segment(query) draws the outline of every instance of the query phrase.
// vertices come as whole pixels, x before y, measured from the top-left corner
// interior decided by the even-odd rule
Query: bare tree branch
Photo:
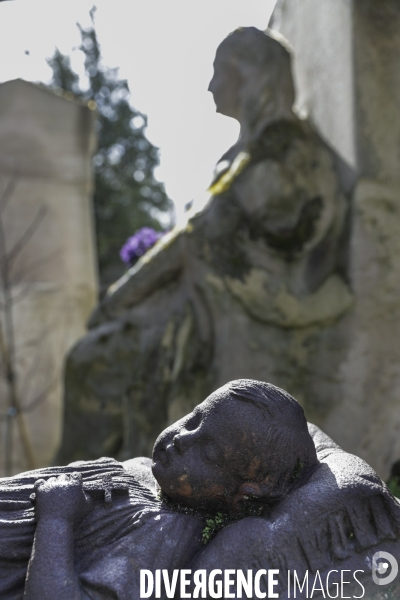
[[[33,286],[33,282],[27,282],[17,293],[13,294],[12,295],[12,300],[13,304],[16,304],[21,301],[26,297],[28,296],[31,291]]]
[[[35,373],[39,372],[40,368],[43,358],[43,353],[36,352],[32,361],[29,367],[26,371],[20,384],[19,391],[21,397],[25,397],[29,395],[30,391],[29,386]],[[36,340],[36,346],[37,344],[37,338]]]
[[[13,175],[9,180],[3,192],[0,197],[0,214],[2,214],[7,206],[12,196],[16,186],[18,179],[17,175]]]
[[[7,354],[8,354],[3,332],[3,328],[1,324],[0,325],[0,352],[1,358],[4,364],[8,363],[7,358]]]
[[[21,408],[21,411],[25,413],[29,412],[34,409],[46,400],[51,391],[56,387],[57,383],[57,379],[55,377],[52,382],[51,382],[35,397],[31,401]]]
[[[15,356],[21,356],[25,351],[38,346],[38,337],[34,337],[25,341],[19,342],[21,343],[16,344],[15,351]],[[49,326],[40,331],[40,338],[42,339],[46,337],[53,328]]]
[[[12,277],[11,282],[14,285],[20,283],[27,274],[31,275],[36,270],[41,267],[48,264],[53,260],[60,256],[61,256],[62,250],[61,248],[53,251],[47,255],[37,259],[33,261],[24,267],[23,267]]]
[[[15,339],[13,301],[11,292],[10,277],[10,266],[12,258],[17,256],[23,247],[24,248],[43,219],[43,211],[39,211],[35,219],[15,245],[11,253],[7,253],[7,245],[6,236],[2,213],[0,213],[0,253],[1,259],[0,280],[3,294],[4,312],[4,335],[1,327],[0,350],[2,354],[4,364],[5,380],[8,390],[8,407],[6,424],[4,462],[6,475],[11,475],[13,451],[13,423],[15,418],[20,436],[23,452],[29,469],[34,468],[34,454],[29,434],[24,417],[21,412],[20,401],[17,388],[17,371],[15,359]],[[16,189],[9,185],[6,188],[7,194],[3,198],[3,206],[8,203],[12,195],[9,190]]]
[[[35,457],[26,421],[25,414],[34,410],[43,403],[58,383],[56,364],[48,364],[48,373],[41,368],[46,353],[38,351],[34,352],[32,361],[21,360],[21,355],[27,348],[38,345],[52,330],[51,323],[49,328],[41,327],[37,337],[17,344],[14,322],[16,303],[22,301],[32,290],[33,284],[30,280],[33,273],[60,255],[61,249],[56,250],[29,263],[15,268],[14,263],[21,253],[28,245],[39,228],[47,212],[44,206],[40,207],[32,221],[10,249],[8,249],[7,231],[3,215],[12,198],[18,179],[16,175],[10,179],[0,197],[0,291],[2,295],[0,302],[1,317],[0,322],[0,373],[7,390],[7,405],[6,412],[0,411],[0,421],[5,423],[4,467],[6,476],[11,474],[15,449],[14,442],[13,428],[17,427],[19,433],[23,455],[29,469],[34,469]],[[21,286],[17,290],[16,285]]]
[[[26,246],[32,238],[36,232],[43,220],[46,214],[47,210],[44,206],[41,206],[38,212],[32,222],[27,228],[13,247],[10,251],[5,253],[3,259],[8,263],[9,267],[15,259]]]

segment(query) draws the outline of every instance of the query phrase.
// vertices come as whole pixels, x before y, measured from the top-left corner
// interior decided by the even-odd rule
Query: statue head
[[[254,500],[267,506],[286,496],[293,487],[298,485],[317,463],[315,447],[309,433],[303,410],[296,400],[286,392],[270,384],[251,380],[237,380],[229,383],[214,392],[191,413],[162,432],[155,444],[153,454],[153,473],[163,492],[171,499],[190,507],[212,509],[239,510],[245,501]]]
[[[217,49],[214,65],[214,74],[209,86],[209,90],[213,95],[217,111],[238,120],[241,124],[246,123],[250,126],[254,123],[283,115],[291,114],[291,110],[294,103],[294,90],[291,72],[291,57],[286,41],[272,31],[267,34],[253,27],[238,28],[225,38]]]

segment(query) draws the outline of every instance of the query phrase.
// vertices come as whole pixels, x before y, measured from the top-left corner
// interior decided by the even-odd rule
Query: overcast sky
[[[160,150],[161,163],[156,173],[157,178],[165,183],[167,192],[176,204],[178,215],[189,200],[203,197],[215,163],[225,150],[237,140],[238,126],[234,120],[216,114],[211,94],[207,92],[216,48],[225,36],[237,27],[253,25],[261,29],[266,28],[276,0],[34,0],[15,0],[0,3],[0,82],[20,77],[28,80],[48,82],[52,74],[44,59],[52,54],[56,45],[64,54],[71,54],[73,69],[82,72],[82,55],[75,49],[81,40],[76,25],[77,20],[84,26],[90,25],[89,12],[94,3],[97,7],[96,27],[104,61],[110,67],[119,67],[121,77],[128,79],[132,104],[148,116],[147,136]]]

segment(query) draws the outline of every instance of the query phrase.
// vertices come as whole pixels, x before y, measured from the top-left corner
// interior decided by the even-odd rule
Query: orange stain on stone
[[[250,479],[256,478],[258,470],[260,466],[261,461],[258,457],[254,457],[251,461],[246,473],[246,477]]]
[[[224,457],[225,459],[229,459],[232,455],[233,450],[231,446],[229,445],[228,445],[224,447]]]
[[[192,495],[192,486],[188,483],[184,483],[179,486],[177,492],[178,490],[179,495],[187,497]]]
[[[214,497],[215,496],[221,496],[224,492],[224,488],[222,485],[218,484],[213,484],[208,488],[210,496]]]

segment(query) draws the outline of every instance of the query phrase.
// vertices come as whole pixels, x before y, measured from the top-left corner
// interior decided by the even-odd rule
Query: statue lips
[[[163,448],[158,448],[154,451],[153,456],[153,466],[160,462],[162,466],[167,466],[168,462],[168,457],[165,449]]]
[[[173,442],[171,443],[169,443],[165,449],[165,455],[167,459],[168,464],[172,458],[178,453],[176,448]]]

